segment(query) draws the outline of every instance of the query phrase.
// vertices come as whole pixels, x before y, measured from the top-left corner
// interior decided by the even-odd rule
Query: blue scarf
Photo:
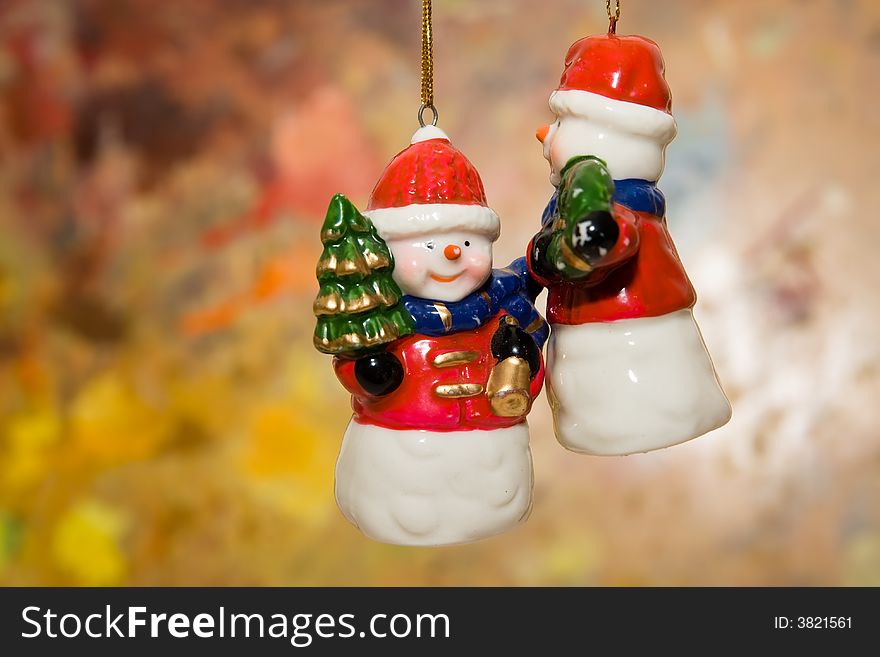
[[[493,270],[487,282],[477,291],[457,302],[440,302],[407,295],[403,297],[404,307],[414,319],[417,333],[432,336],[436,336],[479,328],[503,310],[515,318],[521,327],[529,333],[540,349],[548,337],[549,326],[534,307],[534,301],[541,288],[529,275],[525,257],[516,260],[507,267]]]
[[[613,196],[613,201],[638,212],[645,212],[661,217],[665,216],[665,198],[654,182],[637,179],[614,180],[615,189]],[[553,219],[556,211],[558,192],[554,193],[544,211],[541,221],[542,226]]]

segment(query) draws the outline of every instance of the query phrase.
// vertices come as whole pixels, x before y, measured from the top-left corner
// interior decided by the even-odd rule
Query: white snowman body
[[[395,430],[351,421],[345,434],[336,467],[336,500],[343,514],[366,535],[381,542],[414,546],[437,546],[471,542],[503,532],[525,520],[531,508],[533,478],[528,426],[525,422],[506,428],[445,432],[421,430]]]

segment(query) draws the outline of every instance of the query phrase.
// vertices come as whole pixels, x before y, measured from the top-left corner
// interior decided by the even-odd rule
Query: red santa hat
[[[409,146],[395,156],[382,174],[373,191],[365,214],[370,218],[384,239],[461,230],[483,234],[493,241],[500,235],[500,221],[496,213],[488,207],[482,182],[476,169],[461,152],[452,146],[446,134],[436,126],[428,125],[416,131]]]
[[[625,132],[652,138],[665,146],[675,136],[676,128],[671,112],[671,94],[664,76],[665,65],[659,47],[652,40],[639,36],[618,36],[613,33],[584,37],[573,44],[567,54],[559,86],[550,96],[550,108],[559,116],[574,115],[611,126]]]

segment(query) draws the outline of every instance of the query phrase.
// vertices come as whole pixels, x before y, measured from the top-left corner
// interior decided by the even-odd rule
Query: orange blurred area
[[[864,0],[842,11],[836,2],[624,2],[618,32],[650,36],[663,50],[680,134],[670,147],[663,179],[670,229],[700,297],[695,312],[735,411],[731,424],[691,443],[648,455],[604,459],[567,453],[555,442],[545,398],[538,399],[530,419],[537,486],[531,519],[513,532],[472,545],[438,549],[387,547],[364,538],[336,511],[332,471],[350,404],[328,360],[311,347],[320,223],[332,193],[343,192],[362,208],[385,163],[408,143],[417,124],[420,2],[309,1],[8,0],[0,5],[0,584],[14,585],[880,585],[880,312],[877,205],[880,8]],[[604,3],[555,0],[538,13],[528,1],[434,2],[435,91],[441,126],[477,167],[504,228],[494,254],[499,267],[522,254],[552,190],[534,128],[553,120],[547,105],[571,41],[607,28]]]

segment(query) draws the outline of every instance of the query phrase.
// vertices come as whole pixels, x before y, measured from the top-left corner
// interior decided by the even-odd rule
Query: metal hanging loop
[[[424,120],[424,114],[425,110],[431,110],[433,117],[431,121],[431,125],[437,126],[439,115],[438,111],[433,104],[421,104],[418,113],[418,119],[420,127],[425,128],[426,124]]]

